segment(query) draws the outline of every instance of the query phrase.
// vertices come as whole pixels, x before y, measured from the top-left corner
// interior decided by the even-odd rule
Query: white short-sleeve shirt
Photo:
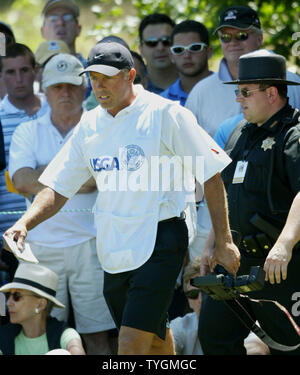
[[[122,272],[139,267],[152,255],[155,241],[158,221],[179,215],[186,207],[187,189],[191,195],[192,184],[181,184],[185,187],[180,190],[179,181],[186,175],[177,169],[178,165],[185,170],[188,176],[187,181],[191,182],[191,176],[195,176],[202,183],[225,168],[232,160],[198,124],[193,114],[178,104],[147,91],[139,85],[135,86],[137,96],[133,103],[122,110],[114,117],[99,106],[93,110],[85,113],[72,136],[46,169],[40,178],[40,182],[52,188],[60,194],[68,198],[72,197],[83,183],[92,175],[96,180],[99,192],[95,208],[95,222],[97,229],[97,237],[98,255],[104,269],[110,273]],[[163,184],[160,178],[156,179],[157,175],[166,174],[161,167],[155,169],[157,159],[165,158],[169,161],[174,157],[179,161],[173,169],[170,166],[169,189]]]

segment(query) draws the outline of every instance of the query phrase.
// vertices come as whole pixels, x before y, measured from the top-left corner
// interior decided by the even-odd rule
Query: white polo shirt
[[[231,160],[221,148],[199,127],[193,113],[176,103],[149,92],[138,85],[134,87],[138,95],[132,104],[122,110],[114,117],[99,106],[84,114],[73,135],[40,177],[40,182],[52,188],[63,196],[71,198],[85,181],[92,175],[96,179],[99,192],[95,208],[95,222],[97,229],[97,245],[99,260],[106,271],[112,273],[124,272],[137,268],[146,262],[153,252],[156,237],[158,221],[177,216],[185,209],[188,195],[194,195],[193,184],[181,185],[191,191],[179,187],[179,182],[184,180],[184,169],[189,175],[188,182],[192,175],[203,182],[222,170]],[[161,181],[166,174],[165,165],[160,164],[157,170],[155,162],[162,157],[169,160],[175,156],[179,162],[170,170],[168,187]],[[204,166],[203,171],[195,161],[204,158]]]
[[[58,213],[53,217],[40,224],[28,233],[27,240],[39,245],[58,248],[63,247],[69,247],[87,241],[96,236],[96,232],[91,211],[97,196],[97,191],[87,194],[76,194],[72,199],[68,200],[61,213]],[[48,164],[72,135],[74,128],[64,137],[61,134],[51,122],[50,111],[44,116],[39,118],[19,125],[13,134],[10,147],[9,170],[10,177],[19,169],[25,167],[29,167],[34,169],[39,166]],[[31,203],[27,201],[27,207]]]

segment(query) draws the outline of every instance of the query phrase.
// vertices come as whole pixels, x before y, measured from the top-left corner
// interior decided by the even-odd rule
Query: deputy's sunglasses
[[[143,42],[146,46],[153,48],[157,46],[160,41],[163,45],[163,46],[168,47],[171,45],[171,41],[169,36],[164,36],[160,38],[155,37],[151,37],[147,39],[144,39]]]
[[[250,90],[246,88],[241,89],[241,90],[237,89],[236,88],[235,93],[237,97],[241,94],[243,97],[248,98],[253,92],[260,91],[264,91],[269,87],[264,87],[266,88],[259,88],[251,90]]]
[[[18,302],[22,297],[27,296],[36,296],[33,294],[21,294],[20,292],[16,292],[12,293],[11,292],[7,292],[6,294],[5,292],[7,302],[10,297],[11,296],[13,300],[13,301]]]
[[[201,292],[201,290],[199,289],[192,289],[190,290],[185,292],[186,297],[189,299],[197,299],[198,297]]]
[[[233,36],[237,41],[244,41],[248,39],[250,33],[241,31],[239,32],[238,32],[234,35],[227,33],[223,33],[219,35],[220,39],[223,43],[228,43],[232,40]]]
[[[74,19],[74,15],[70,13],[67,13],[60,16],[61,15],[52,14],[46,17],[52,23],[56,23],[60,18],[65,22],[67,23],[73,21]]]
[[[200,52],[205,48],[207,47],[207,44],[200,42],[198,43],[193,43],[187,46],[177,45],[172,46],[170,49],[173,55],[180,55],[184,53],[185,51],[194,52]]]

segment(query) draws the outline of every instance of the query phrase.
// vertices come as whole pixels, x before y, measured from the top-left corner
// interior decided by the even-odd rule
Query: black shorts
[[[157,334],[161,339],[165,339],[168,320],[168,309],[171,303],[177,278],[182,266],[188,247],[188,230],[184,219],[180,218],[172,218],[158,223],[158,229],[154,251],[148,261],[140,267],[131,271],[115,274],[104,273],[104,295],[113,318],[118,329],[122,326],[126,326]]]

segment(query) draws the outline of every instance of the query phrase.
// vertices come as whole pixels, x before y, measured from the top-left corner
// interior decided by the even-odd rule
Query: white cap
[[[43,89],[56,84],[61,83],[67,83],[79,86],[85,82],[84,76],[79,76],[84,70],[83,66],[79,59],[72,55],[68,54],[57,54],[51,58],[45,66],[42,75],[42,85]]]

